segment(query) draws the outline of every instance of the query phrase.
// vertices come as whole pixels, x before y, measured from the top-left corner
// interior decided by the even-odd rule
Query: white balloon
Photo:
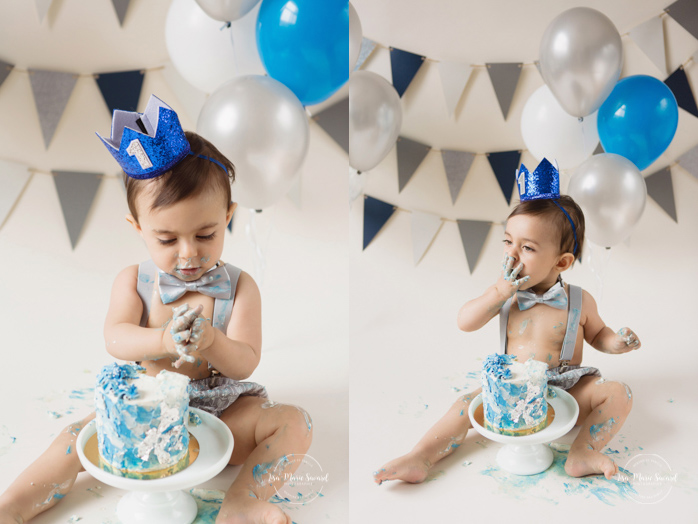
[[[596,112],[586,117],[580,122],[578,118],[570,115],[559,104],[548,86],[543,85],[530,96],[524,107],[521,118],[521,131],[526,148],[540,162],[544,157],[551,161],[556,160],[560,169],[567,169],[576,167],[591,155],[599,143]]]
[[[221,30],[223,23],[210,18],[194,0],[173,0],[168,11],[165,24],[165,34],[167,50],[175,69],[190,83],[203,92],[212,93],[222,84],[236,76],[235,54],[230,37],[230,29]]]
[[[196,0],[197,4],[212,18],[216,20],[225,22],[230,21],[237,20],[245,16],[260,0]]]
[[[361,23],[357,13],[350,1],[349,6],[349,74],[353,71],[358,59],[360,52],[363,36]]]

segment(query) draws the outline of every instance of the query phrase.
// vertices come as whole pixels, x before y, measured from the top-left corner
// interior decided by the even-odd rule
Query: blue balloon
[[[635,75],[624,78],[618,82],[611,93],[598,110],[597,123],[599,138],[605,152],[618,154],[632,161],[640,171],[645,169],[663,153],[672,141],[678,125],[678,108],[676,100],[670,88],[661,81],[653,77],[644,75]]]
[[[349,42],[349,4],[347,0],[262,0],[257,21],[257,43],[261,59],[269,75],[292,90],[304,105],[316,104],[328,98],[348,80]]]

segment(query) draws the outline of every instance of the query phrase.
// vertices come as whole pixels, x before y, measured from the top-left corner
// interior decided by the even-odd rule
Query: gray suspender
[[[560,365],[563,370],[568,366],[573,357],[581,315],[582,303],[582,289],[578,286],[570,285],[568,302],[569,306],[567,327],[563,343],[560,359]],[[507,346],[507,332],[509,311],[513,300],[512,296],[504,305],[500,311],[500,353],[505,354]]]
[[[137,291],[143,303],[143,311],[140,323],[140,327],[146,327],[149,316],[152,296],[157,272],[157,268],[151,259],[140,264],[138,271]]]

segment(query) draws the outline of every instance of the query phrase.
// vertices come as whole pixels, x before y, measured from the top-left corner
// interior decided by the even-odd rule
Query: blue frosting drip
[[[511,370],[507,367],[516,360],[516,356],[509,354],[489,354],[486,358],[483,364],[483,376],[488,373],[497,378],[502,379],[506,379],[511,377]]]
[[[136,378],[138,374],[146,372],[143,366],[127,364],[121,365],[114,363],[113,364],[104,366],[97,378],[97,388],[102,390],[103,394],[111,394],[119,398],[134,399],[139,397],[136,387],[132,384],[128,384],[127,380]]]

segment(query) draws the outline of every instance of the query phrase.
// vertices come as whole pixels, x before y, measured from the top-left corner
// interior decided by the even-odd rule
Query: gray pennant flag
[[[1,86],[9,75],[14,66],[13,65],[8,63],[1,60],[0,61],[0,86]]]
[[[409,181],[430,150],[431,146],[403,137],[399,137],[396,144],[398,167],[399,191],[400,193]]]
[[[655,17],[637,26],[630,31],[629,35],[641,49],[659,69],[663,76],[667,74],[665,46],[664,39],[663,21],[661,17]]]
[[[695,177],[698,178],[698,146],[696,146],[678,158],[677,161],[684,169],[690,173]]]
[[[653,198],[662,209],[677,223],[677,218],[671,173],[670,167],[668,166],[646,177],[645,179],[648,195]]]
[[[77,80],[76,74],[42,70],[29,70],[29,76],[35,101],[46,148],[48,149],[58,124],[74,88]]]
[[[534,65],[535,65],[538,72],[542,79],[542,74],[540,62],[541,61],[537,60],[535,62],[534,60]]]
[[[505,120],[507,119],[508,114],[518,82],[523,64],[521,63],[487,63],[486,66]]]
[[[123,24],[127,10],[131,0],[112,0],[113,5],[116,12],[119,20],[120,26],[123,26]]]
[[[475,157],[475,153],[451,150],[442,150],[442,158],[448,182],[452,202],[454,205]]]
[[[372,53],[377,45],[374,41],[364,37],[362,40],[360,51],[356,64],[353,71],[360,69],[363,64]]]
[[[76,246],[77,242],[101,181],[102,173],[63,171],[53,171],[54,181],[71,242],[72,248]]]
[[[698,39],[698,3],[694,0],[679,0],[664,9],[668,14],[690,33],[691,33],[694,38]]]
[[[605,152],[601,143],[599,142],[592,155],[602,154],[605,153]]]
[[[313,116],[313,118],[322,129],[329,134],[332,139],[344,149],[347,154],[349,153],[349,97],[343,99]]]
[[[492,223],[483,221],[458,219],[457,221],[462,242],[471,274],[472,274],[477,264],[481,252],[490,230]]]

